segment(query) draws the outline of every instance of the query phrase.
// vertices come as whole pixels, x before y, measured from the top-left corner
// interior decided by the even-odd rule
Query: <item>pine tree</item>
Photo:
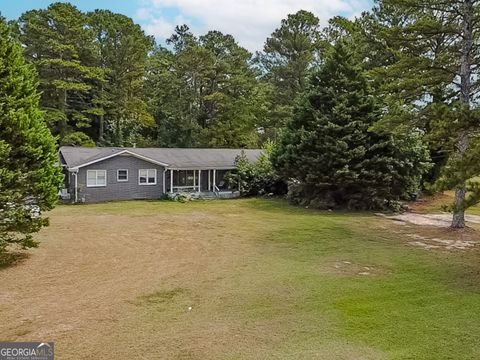
[[[440,190],[455,189],[455,200],[452,206],[453,214],[451,228],[463,228],[465,224],[465,209],[480,200],[480,195],[476,190],[480,185],[474,178],[480,174],[480,166],[470,160],[479,156],[480,152],[476,139],[479,135],[478,126],[478,109],[479,67],[480,57],[477,44],[480,38],[479,26],[480,1],[474,0],[430,1],[420,0],[379,0],[374,10],[378,39],[395,55],[395,61],[376,70],[385,81],[384,91],[402,106],[409,106],[412,110],[408,116],[396,117],[391,118],[403,126],[422,127],[427,131],[436,152],[444,155],[448,159],[441,162],[442,168],[437,184]],[[400,13],[402,21],[390,21],[398,17]]]
[[[369,131],[370,127],[379,119],[380,109],[373,96],[363,70],[356,62],[355,58],[347,45],[340,41],[328,52],[324,64],[311,80],[310,90],[296,110],[293,120],[288,124],[274,157],[275,165],[285,179],[293,180],[290,190],[291,200],[319,207],[344,207],[356,209],[369,209],[390,207],[398,200],[416,191],[422,174],[428,167],[428,153],[415,134],[392,137],[389,133],[382,134]]]
[[[72,139],[79,140],[79,131],[90,136],[97,135],[91,129],[96,116],[102,111],[92,92],[92,87],[102,80],[103,74],[102,70],[95,66],[95,46],[93,32],[86,24],[86,15],[70,3],[52,3],[47,9],[26,11],[17,21],[17,30],[19,39],[24,47],[24,54],[26,59],[35,65],[40,78],[39,88],[42,94],[40,104],[42,108],[46,113],[46,119],[52,132],[60,137],[60,142],[66,145],[73,144]],[[92,142],[87,136],[85,143]]]
[[[304,10],[300,10],[294,14],[290,14],[281,21],[281,25],[266,39],[262,53],[258,53],[256,61],[263,75],[262,77],[271,88],[269,106],[269,112],[267,120],[264,125],[269,136],[275,138],[278,131],[291,118],[295,100],[305,89],[308,82],[307,79],[313,66],[317,62],[321,45],[320,38],[320,28],[319,19],[312,13]]]
[[[5,251],[8,244],[16,244],[24,248],[36,246],[36,242],[32,238],[32,234],[47,224],[47,220],[33,213],[38,210],[42,211],[51,209],[56,202],[58,188],[61,182],[61,175],[55,142],[44,121],[43,113],[39,109],[39,100],[40,96],[36,89],[38,84],[35,71],[31,65],[25,64],[21,46],[12,39],[5,21],[0,17],[0,253]]]
[[[217,31],[211,31],[198,38],[189,32],[186,26],[176,27],[175,32],[168,41],[175,51],[162,48],[157,49],[151,57],[147,83],[150,96],[150,110],[154,115],[157,123],[158,145],[163,146],[241,147],[255,147],[258,143],[257,128],[264,111],[262,107],[265,94],[256,77],[257,73],[250,67],[251,54],[245,49],[239,46],[233,37]]]
[[[103,80],[94,84],[92,91],[95,95],[94,97],[102,111],[97,114],[96,138],[101,145],[130,146],[141,141],[139,132],[154,125],[153,117],[147,112],[147,105],[142,96],[142,92],[147,69],[148,54],[153,48],[153,38],[145,34],[139,25],[134,23],[129,17],[106,10],[96,10],[86,14],[87,24],[95,36],[95,48],[98,52],[95,57],[95,65],[102,70],[104,75]]]

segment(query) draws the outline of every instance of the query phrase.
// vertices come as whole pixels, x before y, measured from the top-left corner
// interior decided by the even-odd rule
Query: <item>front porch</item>
[[[163,179],[163,192],[172,194],[177,193],[195,193],[203,196],[201,197],[218,197],[221,193],[225,197],[234,192],[233,189],[229,189],[225,181],[225,177],[226,173],[234,169],[166,169]]]

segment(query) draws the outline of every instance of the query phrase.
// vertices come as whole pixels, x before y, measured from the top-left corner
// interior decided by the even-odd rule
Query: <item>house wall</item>
[[[139,159],[130,155],[121,155],[90,165],[79,169],[78,176],[78,201],[93,202],[97,202],[117,200],[150,199],[159,199],[163,194],[163,185],[164,167]],[[106,181],[107,185],[103,187],[86,187],[87,170],[106,170],[107,176]],[[157,180],[155,185],[139,185],[139,169],[157,169]],[[117,182],[117,169],[128,169],[128,181],[122,182]],[[74,197],[74,177],[70,173],[70,190],[72,201]]]

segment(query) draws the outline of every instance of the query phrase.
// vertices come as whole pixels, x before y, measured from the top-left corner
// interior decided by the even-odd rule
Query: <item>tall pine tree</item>
[[[32,240],[32,234],[47,224],[46,220],[33,212],[37,210],[50,210],[56,202],[58,188],[61,182],[61,175],[56,148],[55,141],[47,127],[42,113],[39,108],[39,100],[40,96],[37,90],[37,76],[32,65],[25,64],[21,46],[12,39],[5,21],[0,17],[0,253],[4,251],[9,244],[16,244],[25,248],[36,246],[36,242]]]
[[[92,84],[102,79],[103,73],[95,64],[95,46],[93,33],[86,25],[86,15],[72,5],[67,3],[53,3],[47,9],[26,11],[17,21],[17,30],[19,34],[19,38],[25,49],[25,59],[35,64],[40,80],[39,88],[42,94],[40,105],[46,112],[46,119],[53,133],[59,135],[61,143],[66,144],[80,143],[79,145],[92,143],[87,134],[96,116],[101,110],[93,99]]]
[[[300,10],[294,14],[290,14],[281,21],[281,25],[267,38],[262,52],[258,53],[256,61],[262,73],[262,77],[271,88],[270,94],[268,118],[264,125],[268,136],[275,138],[278,131],[291,118],[295,100],[305,89],[308,83],[307,79],[315,63],[319,61],[319,52],[321,47],[319,19],[312,13],[304,10]]]
[[[417,190],[421,176],[428,167],[428,155],[426,149],[419,140],[418,135],[403,136],[377,133],[370,131],[370,127],[379,119],[380,112],[361,66],[356,63],[355,58],[347,45],[340,41],[328,52],[324,64],[311,80],[311,86],[301,105],[297,108],[293,120],[288,124],[274,157],[274,163],[284,178],[291,180],[290,197],[295,201],[319,207],[345,207],[355,209],[368,209],[385,208],[391,206],[398,200]]]
[[[448,158],[437,182],[440,189],[455,189],[455,200],[453,206],[452,228],[463,228],[465,224],[464,209],[480,200],[480,183],[474,179],[480,174],[480,167],[477,160],[480,153],[477,140],[479,133],[478,129],[479,110],[478,106],[480,57],[477,44],[480,39],[479,23],[480,1],[475,0],[430,1],[420,0],[379,0],[374,10],[378,38],[395,56],[395,61],[388,65],[379,67],[377,71],[382,78],[386,79],[384,91],[402,108],[410,107],[412,111],[408,114],[400,112],[401,116],[393,113],[391,119],[403,126],[423,127],[427,131],[435,150]],[[390,21],[399,18],[403,21]]]
[[[154,114],[157,124],[157,142],[159,146],[216,147],[256,147],[258,143],[257,129],[265,112],[262,106],[265,99],[265,94],[256,77],[257,73],[249,65],[251,54],[245,49],[239,46],[233,37],[217,31],[211,31],[197,39],[189,30],[187,26],[176,27],[175,32],[168,41],[174,51],[163,48],[158,48],[151,57],[147,86],[150,97],[150,111]]]
[[[97,116],[95,129],[98,133],[93,136],[100,145],[129,146],[141,142],[140,135],[141,131],[154,125],[153,117],[148,113],[146,103],[143,99],[142,92],[147,69],[148,54],[153,48],[153,38],[145,34],[139,25],[134,23],[129,17],[106,10],[96,10],[86,15],[88,26],[94,34],[96,51],[95,64],[104,74],[103,81],[97,81],[93,87],[94,98],[102,110]]]

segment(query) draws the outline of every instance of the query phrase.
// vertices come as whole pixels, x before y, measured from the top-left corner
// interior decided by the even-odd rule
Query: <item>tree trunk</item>
[[[98,143],[101,145],[105,144],[104,143],[104,115],[103,113],[100,115],[99,120],[99,124]],[[104,111],[104,106],[103,102],[104,96],[104,89],[103,84],[102,82],[100,93],[100,97],[102,101],[102,112]]]
[[[465,0],[463,4],[463,12],[462,47],[462,54],[460,74],[461,81],[460,98],[461,103],[467,108],[470,108],[471,80],[472,67],[473,27],[473,0]],[[465,228],[465,223],[464,204],[466,193],[466,185],[464,181],[455,188],[454,212],[451,227],[454,228]],[[464,130],[460,133],[457,145],[456,158],[460,159],[468,148],[469,144],[469,139],[468,132]]]
[[[99,119],[99,132],[98,143],[101,145],[103,145],[104,141],[104,115],[102,114]]]

